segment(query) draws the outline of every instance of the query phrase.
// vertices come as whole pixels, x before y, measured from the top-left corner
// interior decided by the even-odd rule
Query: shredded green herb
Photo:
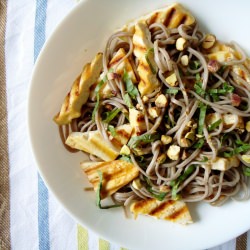
[[[207,162],[209,160],[208,157],[204,156],[202,160],[200,161],[203,162]]]
[[[225,65],[222,65],[224,66],[221,66],[219,70],[216,72],[220,75],[222,75],[227,68],[229,66]]]
[[[150,53],[154,53],[154,49],[153,48],[149,48],[151,49],[148,49],[145,55],[146,60],[149,66],[152,73],[155,74],[157,73],[152,64],[150,61],[149,56]]]
[[[97,195],[96,198],[97,198],[96,202],[97,206],[101,209],[107,209],[112,208],[119,207],[122,205],[114,204],[116,205],[102,206],[101,203],[101,193],[103,178],[103,173],[99,170],[98,169],[99,180],[100,180],[98,185],[96,195]]]
[[[195,82],[194,88],[196,93],[201,96],[204,96],[206,92],[205,91],[202,87],[202,82],[197,82],[196,84]]]
[[[236,140],[235,143],[237,147],[233,150],[228,152],[223,152],[223,156],[227,158],[231,157],[235,155],[237,155],[241,153],[245,153],[250,150],[250,144],[245,143],[240,140]]]
[[[124,100],[125,104],[129,107],[127,108],[133,108],[133,105],[130,97],[128,93],[127,92],[124,96]]]
[[[245,166],[243,166],[243,174],[246,176],[250,177],[250,168]]]
[[[210,132],[216,128],[220,126],[219,125],[222,123],[222,119],[220,119],[210,125],[208,127],[208,131]]]
[[[96,103],[94,109],[92,113],[92,119],[94,122],[95,118],[95,115],[99,107],[100,101],[100,96],[99,92],[104,83],[108,80],[107,79],[105,76],[97,85],[94,91],[96,95]]]
[[[108,123],[110,123],[118,114],[121,110],[121,109],[116,108],[111,111],[110,111],[104,113],[104,117],[106,117],[103,121],[103,122]]]
[[[127,145],[132,148],[136,148],[140,143],[148,143],[153,142],[160,139],[161,135],[156,133],[154,134],[146,134],[138,136],[135,136],[130,139]]]
[[[136,98],[139,94],[139,91],[138,90],[133,83],[129,75],[126,70],[124,70],[123,79],[124,83],[125,81],[126,90],[129,95],[132,99],[136,100]]]
[[[171,94],[176,95],[179,91],[179,90],[174,88],[170,88],[166,90],[166,94]]]
[[[200,138],[193,146],[194,148],[198,149],[202,148],[203,144],[204,146],[205,140],[204,138]]]
[[[121,160],[126,161],[131,163],[132,161],[130,157],[125,155],[124,155],[118,159]]]
[[[177,178],[176,180],[172,180],[170,183],[170,185],[172,188],[172,199],[175,200],[177,200],[181,197],[178,194],[178,189],[181,183],[187,179],[194,171],[196,167],[196,165],[191,165],[186,169],[185,169],[184,173]]]
[[[203,129],[205,121],[206,113],[207,109],[207,105],[206,105],[202,103],[201,102],[199,106],[200,110],[198,125],[198,134],[202,135],[203,133]]]
[[[151,193],[153,197],[160,201],[163,201],[167,194],[167,192],[160,192],[153,190],[152,185],[153,187],[153,185],[149,179],[150,178],[148,178],[144,176],[144,180],[146,181],[146,187],[147,191]]]
[[[199,68],[200,66],[200,61],[196,60],[192,61],[190,63],[190,68],[193,70],[195,70]]]
[[[114,126],[112,125],[108,125],[108,130],[111,134],[114,138],[117,134]]]
[[[225,82],[222,84],[222,88],[218,89],[209,89],[208,92],[210,95],[214,95],[225,94],[232,93],[234,91],[234,87]]]

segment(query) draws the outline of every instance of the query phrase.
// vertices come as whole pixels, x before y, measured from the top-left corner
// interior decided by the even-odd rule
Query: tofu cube
[[[172,160],[178,160],[180,156],[180,147],[176,145],[171,145],[167,151],[167,153],[168,157]]]
[[[156,107],[162,108],[167,107],[168,103],[168,101],[165,95],[161,94],[156,98],[155,103]]]
[[[215,170],[224,171],[225,171],[233,167],[238,167],[240,164],[240,162],[238,158],[234,156],[234,157],[229,158],[217,157],[216,156],[215,160],[211,161],[211,169]]]
[[[152,107],[148,109],[149,116],[153,119],[157,118],[158,116],[159,118],[160,112],[161,112],[159,108],[155,107]]]
[[[172,141],[172,137],[171,137],[167,135],[162,135],[161,138],[162,143],[165,145],[170,144]]]
[[[177,78],[176,74],[174,73],[173,73],[170,75],[165,79],[168,84],[173,87],[177,86],[178,85]]]
[[[235,124],[235,123],[236,121],[237,123],[237,126],[236,127],[240,129],[245,129],[243,118],[234,114],[226,114],[224,115],[223,116],[223,124],[224,128],[229,128]],[[238,123],[237,121],[237,117],[238,119]]]

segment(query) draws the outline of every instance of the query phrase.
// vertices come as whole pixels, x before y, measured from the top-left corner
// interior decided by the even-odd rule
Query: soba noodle
[[[237,65],[240,69],[246,70],[244,63],[247,57],[236,43],[229,45],[231,49],[237,51],[241,56],[237,59],[219,64],[219,68],[214,72],[209,69],[210,60],[201,45],[206,35],[198,29],[198,24],[187,26],[182,24],[177,28],[168,28],[161,23],[154,23],[148,26],[153,47],[151,51],[154,55],[154,60],[157,67],[156,76],[161,85],[152,92],[143,96],[137,95],[136,99],[129,98],[134,107],[143,112],[147,130],[140,135],[159,135],[156,140],[147,143],[142,141],[136,147],[130,146],[131,153],[127,158],[141,172],[139,176],[141,187],[136,188],[130,183],[112,195],[114,201],[119,204],[128,205],[134,200],[146,199],[165,192],[164,199],[181,199],[187,202],[205,201],[213,205],[220,205],[230,198],[237,200],[243,200],[248,199],[247,179],[245,175],[249,175],[250,162],[244,161],[250,153],[250,137],[249,130],[245,128],[250,116],[250,84],[248,80],[234,71],[232,67]],[[115,128],[129,122],[127,116],[129,108],[125,100],[125,96],[127,92],[122,75],[115,74],[118,67],[127,57],[130,61],[135,75],[139,82],[138,62],[133,53],[133,33],[125,31],[120,31],[113,34],[106,43],[103,60],[103,75],[107,76],[107,82],[114,95],[109,98],[101,100],[92,120],[92,116],[97,102],[89,99],[82,108],[81,117],[74,119],[70,125],[60,126],[60,133],[63,143],[70,152],[77,152],[64,143],[71,131],[88,132],[98,130],[106,142],[112,147],[107,124],[104,121],[104,114],[115,109],[121,109],[110,123]],[[168,101],[168,106],[160,108],[158,117],[151,117],[148,110],[155,106],[155,100],[162,93]],[[114,68],[110,71],[109,65],[112,58],[121,47],[127,53]],[[236,164],[227,169],[212,167],[218,159],[232,160],[233,157]],[[166,153],[171,145],[180,147],[180,153],[176,159],[171,158]],[[180,37],[185,38],[187,45],[183,52],[176,49],[176,42]],[[165,79],[170,74],[175,74],[178,84],[173,86]],[[233,122],[226,127],[224,123],[226,114],[233,118]],[[171,137],[171,144],[164,144],[161,139],[162,135]],[[183,65],[181,59],[185,54],[188,59],[188,65]],[[103,161],[90,153],[89,158],[92,161]],[[208,117],[217,117],[216,121],[210,122]],[[193,138],[184,137],[191,131]],[[185,171],[191,172],[182,180]],[[188,142],[187,146],[183,146],[183,141]],[[162,157],[162,162],[158,159]],[[147,189],[149,184],[151,189]]]

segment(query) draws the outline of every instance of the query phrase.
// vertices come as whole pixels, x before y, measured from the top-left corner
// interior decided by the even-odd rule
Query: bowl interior
[[[138,0],[116,1],[89,0],[80,2],[57,28],[53,34],[47,41],[35,65],[30,89],[28,114],[30,138],[36,162],[40,172],[48,187],[69,213],[79,222],[107,239],[129,248],[144,249],[161,249],[166,247],[169,249],[206,248],[219,244],[236,236],[250,228],[250,218],[248,214],[250,207],[250,202],[229,202],[222,207],[215,208],[205,204],[190,204],[192,215],[196,223],[185,227],[141,216],[136,220],[125,218],[122,209],[99,210],[95,204],[95,195],[91,192],[86,192],[82,189],[90,185],[80,169],[79,164],[85,157],[83,153],[70,154],[63,147],[60,140],[57,127],[52,120],[54,115],[58,112],[61,104],[73,81],[79,74],[83,65],[90,61],[96,53],[103,50],[105,43],[112,32],[129,21],[172,2],[159,0],[144,0],[143,2]],[[247,30],[250,19],[248,12],[250,5],[247,1],[241,2],[241,6],[236,1],[206,1],[187,0],[182,2],[193,14],[198,20],[203,28],[213,33],[221,40],[229,41],[236,40],[246,51],[250,52],[250,34]],[[235,226],[228,229],[228,223]],[[207,234],[211,235],[208,242]]]

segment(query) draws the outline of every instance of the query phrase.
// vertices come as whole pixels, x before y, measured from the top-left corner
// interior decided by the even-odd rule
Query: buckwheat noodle
[[[246,163],[242,157],[243,154],[249,154],[248,150],[242,149],[242,145],[250,143],[250,134],[242,127],[237,126],[241,120],[246,123],[250,116],[250,85],[246,79],[233,71],[231,67],[236,65],[241,69],[247,70],[244,64],[247,56],[236,43],[228,45],[240,54],[240,58],[224,63],[217,72],[210,72],[208,67],[209,59],[200,46],[205,36],[199,29],[197,24],[189,26],[181,25],[175,29],[167,28],[161,23],[153,23],[148,27],[153,45],[154,60],[157,67],[157,77],[161,84],[159,88],[146,96],[146,102],[139,94],[133,102],[134,106],[145,114],[146,131],[141,135],[148,135],[157,134],[171,136],[172,140],[171,145],[182,145],[182,140],[192,127],[195,132],[195,137],[188,147],[181,147],[180,157],[175,161],[168,158],[163,162],[158,161],[159,156],[166,153],[169,145],[164,145],[160,139],[139,147],[141,157],[136,149],[131,149],[130,161],[141,171],[139,176],[141,187],[136,188],[130,183],[112,195],[115,202],[128,205],[134,200],[146,199],[165,192],[164,200],[173,199],[172,189],[184,172],[194,166],[193,171],[182,181],[176,187],[176,192],[183,201],[190,202],[204,201],[214,205],[220,205],[230,198],[237,200],[244,200],[248,198],[247,179],[243,171],[245,167],[250,167],[250,163]],[[118,76],[114,74],[122,61],[128,58],[139,81],[139,75],[137,71],[138,61],[133,54],[133,33],[120,31],[113,34],[106,43],[103,60],[103,69],[104,75],[112,75],[106,80],[114,95],[110,98],[101,100],[93,121],[92,116],[96,101],[90,100],[82,107],[82,114],[80,118],[74,119],[70,125],[60,126],[59,130],[61,139],[68,151],[73,152],[77,151],[67,146],[64,142],[71,131],[87,132],[97,130],[101,133],[103,139],[113,148],[102,114],[115,108],[123,110],[109,124],[115,127],[128,123],[127,116],[129,109],[124,99],[126,91],[122,76]],[[215,114],[218,120],[223,120],[223,115],[228,114],[234,116],[233,123],[228,127],[224,127],[222,122],[211,130],[205,119],[200,137],[196,129],[199,125],[202,106],[206,108],[206,118],[210,114]],[[158,117],[154,119],[146,111],[153,106],[158,94],[164,94],[168,99],[169,104],[166,108],[162,108]],[[224,171],[213,169],[210,163],[218,157],[223,157],[227,159],[236,158],[241,163]],[[109,70],[110,61],[120,48],[125,49],[126,55],[113,70],[113,76]],[[188,45],[185,51],[178,51],[175,46],[176,40],[181,37],[185,38]],[[165,80],[169,72],[174,72],[178,81],[178,85],[172,86]],[[187,54],[189,61],[185,68],[181,62],[181,57]],[[194,87],[197,82],[197,75],[200,80],[200,93]],[[102,161],[97,156],[89,155],[91,161]],[[207,93],[218,90],[215,98]],[[229,157],[222,156],[225,153],[236,152]],[[203,140],[203,145],[194,147]],[[234,98],[241,102],[234,104]],[[166,92],[170,89],[176,93]],[[237,144],[236,141],[240,141],[241,145]],[[237,151],[240,146],[241,150]],[[230,89],[234,91],[226,91]]]

